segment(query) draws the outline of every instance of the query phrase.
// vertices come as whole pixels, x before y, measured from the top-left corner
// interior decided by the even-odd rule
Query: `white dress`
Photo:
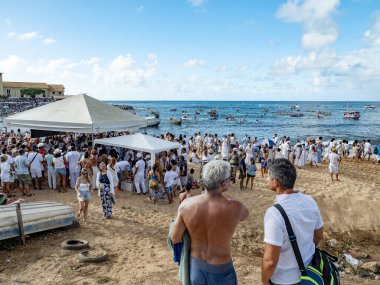
[[[297,161],[297,165],[298,167],[302,167],[305,166],[306,158],[306,148],[300,148],[300,152],[301,152],[299,159]]]
[[[10,164],[6,161],[2,163],[1,163],[0,167],[1,171],[1,175],[0,175],[2,183],[3,182],[10,182]]]

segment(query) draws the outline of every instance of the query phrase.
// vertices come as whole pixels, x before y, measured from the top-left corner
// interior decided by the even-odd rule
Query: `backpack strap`
[[[285,222],[286,227],[291,244],[302,276],[307,276],[306,270],[302,258],[298,245],[297,240],[295,235],[288,217],[285,211],[281,205],[279,204],[275,204],[274,206],[281,214]]]

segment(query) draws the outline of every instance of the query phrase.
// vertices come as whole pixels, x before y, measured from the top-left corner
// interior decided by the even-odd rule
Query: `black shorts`
[[[251,177],[255,178],[255,175],[253,175],[247,174],[247,177]]]

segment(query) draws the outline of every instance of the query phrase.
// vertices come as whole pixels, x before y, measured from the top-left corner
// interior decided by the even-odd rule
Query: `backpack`
[[[297,242],[297,240],[289,220],[284,210],[281,205],[275,203],[274,207],[278,209],[282,216],[283,216],[291,244],[299,267],[301,274],[300,281],[300,285],[340,285],[339,272],[334,263],[338,261],[338,258],[324,251],[315,248],[315,252],[312,259],[311,263],[305,268],[299,248]]]
[[[377,155],[378,153],[378,147],[375,147],[373,151],[373,154]]]

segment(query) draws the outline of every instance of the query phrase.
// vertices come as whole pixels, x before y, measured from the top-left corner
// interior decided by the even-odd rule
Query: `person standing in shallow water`
[[[225,193],[231,185],[230,167],[229,163],[219,160],[215,160],[206,164],[202,171],[203,184],[206,189],[205,194],[187,198],[180,204],[171,237],[173,244],[181,243],[184,232],[188,230],[191,239],[190,262],[190,284],[213,284],[218,285],[237,284],[237,277],[233,265],[231,254],[231,239],[239,222],[245,220],[249,214],[248,209],[240,202],[232,198]]]
[[[97,184],[99,198],[100,197],[103,210],[103,215],[105,219],[111,218],[112,214],[113,199],[114,193],[113,179],[112,175],[108,170],[107,172],[107,167],[105,163],[103,162],[101,163],[100,164],[100,170],[97,175],[96,186]]]

